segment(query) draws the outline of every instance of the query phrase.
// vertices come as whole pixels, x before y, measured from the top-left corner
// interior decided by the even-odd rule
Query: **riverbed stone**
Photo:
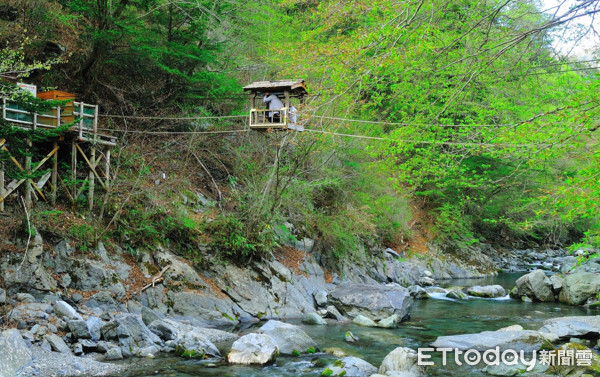
[[[70,320],[83,320],[82,316],[76,312],[74,308],[64,301],[60,300],[54,304],[53,310],[55,314],[60,318],[65,317]]]
[[[502,286],[498,285],[493,285],[481,286],[477,285],[467,289],[467,294],[477,297],[492,298],[504,297],[506,294],[506,290]]]
[[[430,297],[426,289],[418,285],[412,285],[408,287],[409,292],[411,296],[412,297],[416,299],[426,299],[430,298]]]
[[[458,300],[467,300],[468,298],[467,294],[466,294],[459,288],[451,288],[453,289],[449,289],[445,296],[449,298],[450,298]]]
[[[122,352],[120,348],[110,348],[112,349],[108,349],[105,355],[105,360],[118,360],[123,359],[123,355]]]
[[[67,345],[62,338],[54,334],[49,334],[44,337],[45,341],[46,339],[54,351],[71,355],[71,351],[69,347]]]
[[[12,376],[16,375],[18,370],[31,362],[32,358],[31,352],[28,348],[18,330],[14,329],[4,331],[0,335],[0,356],[0,376]]]
[[[502,350],[511,349],[518,351],[530,352],[535,350],[539,350],[545,340],[537,331],[526,330],[522,331],[485,331],[480,333],[446,336],[438,337],[436,341],[431,346],[440,348],[444,347],[462,350],[474,349],[479,351],[483,351],[497,347]]]
[[[371,319],[363,315],[358,314],[353,320],[353,323],[360,326],[375,327],[377,327],[377,323]]]
[[[517,279],[516,284],[516,288],[511,293],[511,297],[516,298],[520,298],[524,296],[528,297],[535,301],[550,302],[555,300],[553,289],[553,285],[550,279],[546,275],[543,270],[538,269]]]
[[[144,323],[148,326],[149,325],[153,322],[161,319],[161,316],[153,310],[144,306],[142,306],[141,311],[142,319]]]
[[[409,319],[413,301],[407,289],[397,284],[383,285],[349,284],[342,284],[330,293],[330,302],[343,314],[353,318],[361,314],[377,321],[396,314],[400,320]]]
[[[71,320],[67,322],[70,332],[71,330],[72,336],[76,339],[91,339],[91,335],[87,325],[86,321],[82,320]]]
[[[352,356],[348,356],[343,358],[333,366],[328,368],[334,373],[330,374],[333,376],[358,377],[369,377],[373,374],[377,372],[377,368],[364,360]]]
[[[544,321],[544,326],[538,330],[542,333],[551,333],[557,335],[560,339],[577,338],[595,339],[600,337],[600,315],[596,316],[576,316],[551,318]]]
[[[404,347],[397,347],[386,356],[379,367],[378,373],[384,375],[392,375],[396,374],[402,376],[419,377],[425,375],[425,368],[418,365],[418,356],[416,351],[410,348]]]
[[[286,355],[290,355],[294,350],[304,352],[310,348],[318,349],[318,346],[315,341],[311,338],[301,329],[297,326],[270,319],[266,324],[261,327],[258,332],[270,336],[278,347],[280,352]]]
[[[316,306],[319,307],[325,307],[327,304],[328,296],[326,291],[320,290],[313,293],[313,297],[315,301]]]
[[[279,348],[270,336],[263,334],[249,334],[240,338],[233,343],[230,351],[227,357],[229,363],[234,364],[267,364],[275,361],[277,356],[279,353]]]
[[[396,328],[398,324],[398,316],[394,314],[394,315],[391,316],[383,319],[378,322],[377,321],[377,326],[383,328]]]
[[[575,272],[566,276],[564,280],[563,287],[559,295],[559,301],[565,303],[572,305],[582,305],[590,298],[595,296],[600,293],[600,274],[576,270]]]
[[[158,336],[149,330],[147,326],[143,322],[141,316],[133,314],[121,314],[102,326],[101,331],[102,335],[105,340],[115,340],[119,342],[120,346],[133,352],[138,349],[156,345],[161,345],[162,341]]]
[[[348,321],[348,319],[341,314],[334,305],[329,305],[328,307],[327,305],[325,317],[328,318],[336,319],[336,320],[341,322]]]
[[[302,323],[309,325],[327,325],[327,323],[320,315],[315,312],[311,312],[306,314],[302,317]]]

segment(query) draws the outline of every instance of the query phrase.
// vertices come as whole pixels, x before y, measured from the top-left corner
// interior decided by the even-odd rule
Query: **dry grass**
[[[278,249],[275,254],[277,260],[285,266],[293,271],[297,275],[308,276],[305,271],[301,270],[300,267],[303,261],[305,256],[304,252],[292,247],[285,246]]]

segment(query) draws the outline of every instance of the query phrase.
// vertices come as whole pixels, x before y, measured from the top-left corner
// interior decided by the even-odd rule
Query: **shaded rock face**
[[[582,316],[560,317],[552,318],[544,321],[544,326],[539,329],[540,333],[548,333],[556,335],[556,337],[562,339],[579,338],[596,339],[600,337],[600,315],[596,316]]]
[[[425,376],[425,371],[424,367],[418,365],[418,356],[415,350],[405,347],[398,347],[389,353],[384,359],[379,369],[378,373],[384,375],[391,375],[396,374],[414,377]]]
[[[584,270],[577,270],[573,273],[568,275],[564,278],[563,286],[559,296],[559,301],[565,303],[572,305],[580,305],[585,303],[588,299],[596,296],[600,291],[600,273],[588,272]]]
[[[515,298],[520,298],[524,296],[528,297],[535,301],[550,302],[555,300],[555,295],[553,289],[553,283],[542,270],[536,270],[519,278],[516,282],[516,287],[511,292],[511,296]]]
[[[473,334],[468,334],[438,337],[436,341],[431,346],[440,348],[444,347],[451,348],[456,348],[462,350],[474,349],[479,351],[483,351],[497,347],[501,350],[512,349],[518,351],[530,352],[534,350],[539,350],[545,340],[537,331],[526,330],[522,331],[489,331]]]
[[[489,285],[487,286],[474,286],[467,289],[467,294],[477,297],[492,298],[504,297],[506,294],[506,290],[502,286],[498,285]]]
[[[274,362],[279,352],[279,348],[278,347],[270,336],[262,334],[249,334],[242,337],[234,342],[228,355],[228,362],[234,364],[266,364]]]
[[[23,339],[18,330],[12,329],[3,332],[0,337],[0,376],[11,376],[16,375],[17,371],[32,361],[31,351],[27,347]]]
[[[316,342],[306,334],[303,330],[296,326],[274,320],[270,320],[259,329],[259,333],[269,335],[278,347],[282,354],[290,355],[295,351],[304,352],[310,348],[318,349]]]
[[[353,318],[359,315],[363,315],[377,321],[391,316],[395,314],[401,320],[409,318],[413,301],[407,289],[398,285],[375,285],[353,284],[344,284],[339,286],[330,293],[330,302],[343,314]]]

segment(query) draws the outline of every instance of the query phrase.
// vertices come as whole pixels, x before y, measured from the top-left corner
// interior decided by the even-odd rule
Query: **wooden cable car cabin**
[[[244,87],[244,91],[249,92],[250,98],[249,128],[254,129],[262,130],[269,129],[286,129],[290,126],[289,115],[290,104],[292,103],[292,99],[296,98],[296,107],[304,102],[307,91],[304,79],[288,79],[290,80],[267,81],[254,82]],[[277,96],[283,104],[283,108],[269,108],[263,99],[267,93]]]

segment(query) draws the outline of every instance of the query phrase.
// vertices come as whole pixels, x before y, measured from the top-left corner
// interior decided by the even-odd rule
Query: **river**
[[[538,330],[544,320],[552,317],[582,315],[600,315],[600,310],[565,305],[557,303],[529,303],[508,299],[481,299],[473,298],[462,301],[454,301],[433,298],[425,300],[417,300],[413,307],[411,319],[401,323],[397,329],[384,329],[363,327],[348,323],[331,323],[326,326],[307,326],[295,321],[288,321],[302,327],[317,343],[322,349],[334,347],[344,350],[347,354],[359,357],[378,367],[385,356],[396,347],[403,346],[413,348],[426,347],[439,336],[469,333],[492,330],[515,324],[521,325],[526,329]],[[157,376],[162,377],[295,377],[317,377],[325,367],[312,365],[317,358],[332,364],[337,359],[330,355],[320,353],[303,357],[279,357],[275,365],[265,366],[234,366],[211,361],[186,360],[173,356],[160,356],[154,359],[147,359],[142,362],[138,359],[124,361],[123,364],[132,363],[128,372],[118,376],[123,377]],[[427,370],[430,376],[490,376],[481,371],[481,367],[458,366],[453,364],[442,366],[439,355],[433,358],[435,365]],[[443,286],[465,286],[499,284],[509,291],[521,274],[503,274],[491,278],[447,281]],[[351,344],[344,342],[344,335],[348,330],[361,339],[357,344]],[[243,333],[251,332],[253,328],[248,328]]]

